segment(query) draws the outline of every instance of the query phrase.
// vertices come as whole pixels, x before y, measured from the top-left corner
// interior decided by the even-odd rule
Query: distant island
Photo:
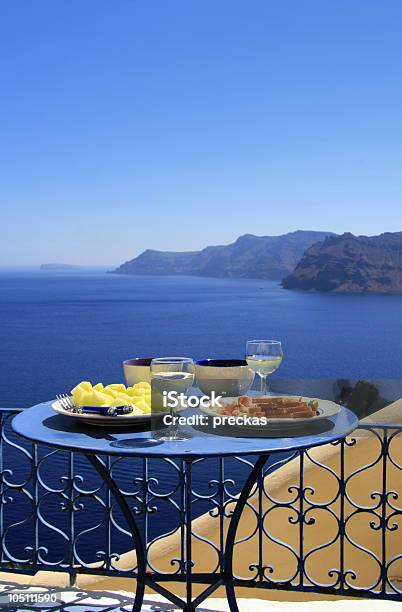
[[[154,250],[147,250],[135,258],[120,265],[113,273],[122,274],[165,275],[191,275],[224,278],[254,278],[280,280],[292,272],[307,249],[316,242],[321,241],[334,234],[327,232],[298,230],[287,234],[276,236],[257,236],[250,234],[245,234],[229,245],[209,246],[200,251],[184,252],[166,252]]]
[[[392,233],[388,232],[377,236],[358,236],[348,233],[338,236],[331,236],[307,249],[294,271],[283,280],[283,287],[287,289],[344,293],[402,293],[402,232]]]
[[[47,263],[40,265],[40,270],[51,270],[49,271],[56,270],[73,270],[81,268],[79,267],[81,266],[71,264],[59,263]]]

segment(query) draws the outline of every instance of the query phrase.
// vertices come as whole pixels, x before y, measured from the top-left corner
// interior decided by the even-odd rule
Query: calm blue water
[[[0,406],[26,406],[53,397],[57,392],[66,391],[83,379],[113,382],[122,380],[121,361],[132,356],[185,355],[195,357],[242,357],[246,340],[257,337],[280,338],[283,342],[285,357],[280,373],[281,377],[401,378],[402,368],[402,296],[367,296],[308,294],[286,291],[273,281],[216,279],[185,277],[136,277],[89,273],[9,272],[0,273]]]
[[[255,280],[229,280],[182,277],[131,277],[89,272],[59,273],[2,270],[0,276],[0,407],[25,407],[54,397],[56,393],[67,391],[82,379],[109,383],[123,380],[121,361],[136,356],[185,355],[196,358],[213,357],[243,357],[246,340],[259,337],[277,338],[283,341],[285,358],[279,374],[283,378],[402,378],[402,296],[367,296],[308,294],[285,291],[275,282]],[[24,548],[33,536],[28,504],[17,493],[13,493],[13,502],[4,505],[4,523],[9,525],[21,520],[23,524],[10,529],[5,542],[18,558],[24,557]],[[100,527],[81,538],[79,548],[82,559],[92,562],[96,551],[105,548],[105,531],[97,508],[88,499],[75,518],[77,531],[92,527],[99,517]],[[46,526],[40,526],[40,542],[49,548],[48,558],[55,562],[63,556],[68,544],[58,533]],[[154,520],[149,535],[153,536],[176,525],[177,516],[170,505],[158,502],[164,521]],[[60,453],[43,465],[42,471],[52,483],[68,470],[64,457]],[[53,495],[41,510],[50,523],[61,525],[69,517],[60,511],[60,499]],[[171,467],[159,461],[153,468],[163,490],[168,491],[176,477]],[[205,494],[212,467],[200,463],[194,474],[194,487]],[[19,482],[18,469],[24,471],[20,452],[11,457],[12,449],[8,448],[8,465],[13,465],[14,481]],[[114,549],[121,551],[131,547],[129,540],[117,532],[113,535]],[[133,482],[136,475],[123,468],[120,481],[129,490],[136,490]],[[78,458],[77,470],[89,481],[94,477],[84,459]],[[207,503],[198,503],[194,509],[196,514],[210,509]],[[238,464],[233,464],[235,478],[239,481],[244,477]]]

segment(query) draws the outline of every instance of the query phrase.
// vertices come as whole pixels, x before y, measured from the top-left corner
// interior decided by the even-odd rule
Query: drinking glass
[[[281,342],[276,340],[252,340],[247,342],[246,347],[246,360],[250,368],[254,370],[261,378],[261,394],[264,395],[267,393],[267,377],[278,369],[281,364],[283,358],[283,354]]]
[[[187,392],[193,386],[195,367],[192,359],[185,357],[165,357],[152,359],[150,367],[151,373],[152,403],[152,409],[165,412],[163,408],[163,400],[164,394],[174,391],[178,394]],[[177,441],[190,439],[192,435],[184,431],[176,424],[171,424],[167,428],[155,434],[153,437],[163,441]],[[169,410],[171,418],[177,416],[175,412],[181,408],[170,407]]]

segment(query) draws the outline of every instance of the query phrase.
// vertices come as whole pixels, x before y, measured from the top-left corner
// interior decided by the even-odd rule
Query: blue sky
[[[243,0],[68,0],[1,0],[0,5],[0,192],[1,216],[0,265],[35,265],[48,261],[113,265],[129,259],[146,248],[181,250],[229,242],[242,233],[277,234],[296,229],[317,229],[371,234],[402,229],[402,3],[398,0]]]

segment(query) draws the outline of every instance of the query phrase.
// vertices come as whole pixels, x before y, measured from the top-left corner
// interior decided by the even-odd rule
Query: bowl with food
[[[254,371],[250,368],[245,360],[235,359],[204,359],[196,362],[195,367],[195,376],[196,384],[205,395],[211,396],[212,392],[223,397],[234,397],[244,395],[250,388],[254,380],[255,375]]]

